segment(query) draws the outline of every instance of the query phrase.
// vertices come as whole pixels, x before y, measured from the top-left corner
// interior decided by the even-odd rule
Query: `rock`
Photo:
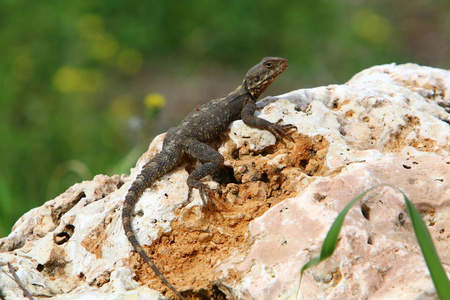
[[[295,142],[277,143],[271,133],[247,127],[242,121],[234,122],[219,149],[226,159],[226,176],[218,176],[222,193],[217,192],[215,201],[220,213],[203,213],[197,191],[188,207],[180,208],[187,197],[186,178],[194,166],[187,162],[164,176],[144,193],[137,205],[134,226],[138,238],[167,279],[192,299],[295,299],[299,285],[299,270],[309,259],[318,255],[325,235],[340,210],[353,198],[368,188],[381,183],[389,184],[404,191],[420,211],[446,270],[450,270],[450,71],[410,64],[374,66],[357,74],[347,84],[299,90],[261,100],[259,116],[275,122],[280,119],[299,128],[293,135]],[[24,299],[22,291],[6,274],[9,261],[26,287],[36,298],[69,299],[161,299],[174,297],[132,249],[123,232],[120,216],[125,194],[144,163],[160,149],[163,135],[159,135],[128,176],[97,175],[93,180],[74,185],[63,194],[26,214],[17,221],[11,234],[0,241],[0,287],[6,299]],[[323,263],[306,271],[303,277],[300,292],[304,299],[437,299],[428,271],[413,232],[401,195],[391,188],[383,187],[371,193],[350,211],[346,219],[335,254]],[[208,181],[215,188],[220,186]]]

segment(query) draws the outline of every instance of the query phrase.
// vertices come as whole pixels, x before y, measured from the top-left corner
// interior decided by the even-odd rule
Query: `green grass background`
[[[127,173],[154,135],[177,123],[196,103],[206,102],[213,93],[216,98],[233,89],[248,69],[266,55],[289,58],[290,68],[276,83],[279,93],[299,88],[344,82],[360,70],[376,64],[412,62],[450,69],[450,1],[333,1],[329,0],[283,1],[202,0],[194,1],[44,1],[2,0],[0,6],[0,236],[8,235],[14,222],[25,212],[58,195],[74,183],[90,179],[96,174]],[[206,90],[211,77],[216,78],[216,86],[210,86],[211,91],[200,95],[190,91],[199,86]],[[184,94],[192,95],[185,101],[179,102]]]

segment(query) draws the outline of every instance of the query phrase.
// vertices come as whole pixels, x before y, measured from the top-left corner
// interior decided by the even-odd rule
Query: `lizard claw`
[[[211,189],[207,186],[201,182],[197,180],[189,180],[188,182],[189,192],[188,190],[188,195],[186,203],[189,203],[193,188],[197,188],[199,191],[200,196],[203,203],[203,205],[206,211],[218,211],[218,210],[211,198],[211,196],[213,193]]]
[[[278,140],[284,141],[283,140],[283,138],[287,138],[291,140],[293,142],[294,140],[289,133],[294,130],[297,130],[297,127],[291,124],[287,124],[283,125],[280,124],[282,120],[280,120],[276,123],[272,123],[267,130],[271,132],[276,138]]]
[[[213,193],[210,188],[205,185],[203,185],[203,189],[202,187],[199,191],[200,196],[204,205],[204,209],[208,212],[218,212],[218,210],[215,204],[211,198],[211,196]]]

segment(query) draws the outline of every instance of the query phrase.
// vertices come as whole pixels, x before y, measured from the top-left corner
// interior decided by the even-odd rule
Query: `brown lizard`
[[[147,163],[143,167],[140,173],[132,184],[126,196],[122,214],[123,226],[127,237],[133,247],[144,259],[164,284],[168,286],[180,299],[185,299],[166,279],[149,257],[139,243],[133,231],[132,224],[132,212],[136,203],[146,188],[183,161],[184,154],[200,161],[202,165],[194,170],[188,177],[187,184],[189,189],[188,196],[188,201],[193,188],[197,188],[205,206],[213,207],[214,205],[210,197],[211,190],[199,180],[217,170],[224,164],[224,157],[207,143],[213,141],[234,121],[240,119],[249,126],[270,131],[278,139],[287,138],[294,140],[287,134],[296,127],[292,125],[279,125],[254,116],[256,108],[255,102],[258,98],[274,80],[278,76],[289,66],[286,59],[275,57],[267,57],[248,71],[241,85],[225,97],[213,100],[200,106],[185,118],[178,127],[169,129],[163,142],[163,149]]]

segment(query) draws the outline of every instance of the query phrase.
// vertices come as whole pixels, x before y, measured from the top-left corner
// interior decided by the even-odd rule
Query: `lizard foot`
[[[212,200],[211,197],[213,194],[212,190],[206,185],[199,181],[194,179],[192,179],[187,182],[189,188],[188,195],[186,203],[188,203],[190,199],[193,188],[197,188],[199,191],[200,196],[204,206],[205,210],[210,212],[215,211],[217,212],[218,210],[216,206]]]
[[[275,136],[277,140],[279,140],[283,141],[283,138],[287,138],[294,142],[294,140],[289,133],[293,131],[293,130],[297,130],[297,127],[291,124],[289,124],[281,125],[282,120],[281,119],[276,123],[271,123],[267,129],[269,131]]]

